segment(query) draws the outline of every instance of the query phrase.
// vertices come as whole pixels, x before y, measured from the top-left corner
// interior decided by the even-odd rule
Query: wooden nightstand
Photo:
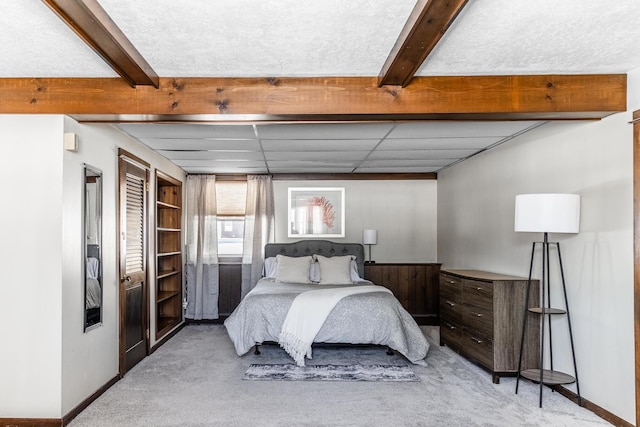
[[[418,324],[433,325],[439,325],[439,281],[440,263],[365,263],[365,271],[364,278],[391,290],[402,305],[414,318]]]

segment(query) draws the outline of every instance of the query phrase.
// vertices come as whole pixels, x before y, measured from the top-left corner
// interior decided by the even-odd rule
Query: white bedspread
[[[391,293],[387,288],[375,285],[361,285],[341,288],[334,288],[314,290],[300,293],[293,301],[285,319],[279,337],[279,344],[295,361],[298,366],[304,366],[305,357],[312,359],[312,344],[317,334],[322,327],[327,317],[339,301],[348,296],[361,293],[382,292]]]

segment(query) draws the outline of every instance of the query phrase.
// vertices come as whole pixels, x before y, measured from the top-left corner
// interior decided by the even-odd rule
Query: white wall
[[[62,339],[62,393],[61,414],[65,414],[80,402],[118,374],[118,318],[117,303],[118,293],[115,263],[107,261],[115,258],[117,241],[115,232],[116,216],[116,205],[117,155],[115,141],[98,132],[91,132],[66,117],[64,131],[78,134],[79,152],[64,152],[63,221],[63,232],[62,311],[63,334]],[[103,223],[102,249],[103,253],[103,322],[101,326],[84,333],[84,302],[83,271],[85,264],[82,256],[84,240],[82,234],[83,207],[82,203],[83,181],[83,162],[102,171],[103,177],[102,219]]]
[[[118,340],[119,334],[118,315],[118,304],[117,217],[118,149],[122,148],[132,154],[150,163],[152,168],[149,196],[150,215],[147,222],[152,229],[155,222],[153,203],[155,199],[154,172],[155,168],[184,181],[184,171],[163,157],[140,144],[110,125],[80,124],[69,118],[65,118],[63,131],[77,133],[79,140],[79,152],[64,152],[63,235],[64,244],[62,285],[63,289],[62,386],[62,415],[66,414],[100,387],[118,374]],[[82,192],[83,162],[103,171],[103,323],[101,327],[83,333],[83,319],[82,248]],[[151,257],[148,272],[151,304],[150,330],[155,332],[155,318],[153,285],[155,276],[155,263]],[[155,247],[155,237],[153,232],[149,232],[149,248]],[[155,344],[153,332],[151,345]]]
[[[0,175],[5,185],[4,205],[0,215],[4,227],[0,256],[4,272],[3,283],[0,287],[0,320],[3,349],[0,353],[0,418],[61,418],[118,374],[118,302],[116,214],[117,186],[117,153],[119,147],[149,162],[153,167],[184,181],[184,172],[163,157],[141,145],[109,125],[83,125],[59,115],[0,115],[0,139],[7,154],[0,157]],[[103,259],[104,289],[103,325],[86,333],[83,329],[83,306],[84,290],[82,280],[82,200],[83,162],[103,170]],[[72,132],[79,135],[79,151],[75,153],[63,151],[63,132]],[[149,284],[153,283],[155,267],[151,263]],[[152,184],[148,200],[154,200],[154,189]],[[153,233],[149,233],[150,245],[154,245]],[[153,209],[148,224],[154,224]]]
[[[276,228],[276,242],[287,242],[299,239],[287,238],[288,187],[345,187],[345,238],[328,238],[335,242],[362,243],[362,229],[378,229],[378,243],[372,246],[372,259],[378,262],[437,262],[437,226],[436,221],[437,205],[437,182],[433,180],[350,181],[274,181]],[[369,258],[369,248],[365,246],[365,255]]]
[[[561,242],[582,396],[631,423],[635,423],[633,304],[633,139],[630,112],[613,115],[599,122],[549,123],[531,132],[440,173],[438,179],[438,251],[443,267],[472,268],[523,276],[528,276],[532,240],[541,241],[542,235],[513,232],[514,198],[519,193],[567,192],[581,194],[581,229],[578,235],[551,234],[549,239]],[[553,321],[554,345],[554,368],[572,374],[573,369],[565,318],[555,317]],[[562,308],[561,283],[556,273],[552,278],[552,300]],[[540,259],[536,258],[536,277],[540,276]],[[575,391],[575,384],[568,389]]]
[[[60,415],[61,383],[61,295],[60,282],[62,263],[62,177],[63,171],[62,138],[63,122],[61,117],[45,115],[36,117],[0,115],[0,139],[4,153],[0,158],[0,174],[3,184],[3,206],[0,210],[0,222],[3,226],[0,253],[3,275],[0,291],[0,321],[2,349],[0,356],[0,417],[20,417],[26,414],[37,419]]]

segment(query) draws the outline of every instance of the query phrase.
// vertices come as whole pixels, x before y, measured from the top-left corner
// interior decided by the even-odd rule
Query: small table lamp
[[[374,263],[376,262],[371,260],[371,245],[373,245],[377,244],[377,230],[371,229],[367,229],[363,230],[363,244],[369,245],[369,258],[368,263]]]
[[[539,383],[540,387],[539,396],[539,407],[542,407],[542,393],[544,384],[553,385],[576,383],[578,403],[581,407],[581,399],[569,309],[559,242],[549,242],[547,233],[578,233],[580,220],[580,194],[521,194],[516,196],[515,203],[515,220],[514,231],[543,233],[543,242],[533,242],[527,291],[527,300],[524,317],[516,384],[517,395],[520,376]],[[553,361],[551,321],[547,316],[565,314],[568,325],[569,334],[575,377],[553,369]],[[521,370],[523,346],[527,322],[527,312],[540,314],[540,364],[539,369],[531,369]],[[550,246],[555,246],[557,255],[564,298],[565,310],[550,307]],[[529,288],[531,282],[535,251],[537,243],[542,245],[541,286],[541,305],[537,307],[529,307]],[[543,369],[544,361],[545,325],[548,321],[549,337],[549,355],[550,369]]]

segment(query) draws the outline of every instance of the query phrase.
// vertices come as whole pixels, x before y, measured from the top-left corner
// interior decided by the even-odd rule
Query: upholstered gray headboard
[[[338,243],[325,240],[303,240],[291,243],[270,243],[265,246],[265,257],[274,257],[279,254],[294,257],[304,256],[316,254],[326,256],[324,257],[351,255],[355,255],[360,277],[364,277],[364,248],[362,244],[356,243]]]

